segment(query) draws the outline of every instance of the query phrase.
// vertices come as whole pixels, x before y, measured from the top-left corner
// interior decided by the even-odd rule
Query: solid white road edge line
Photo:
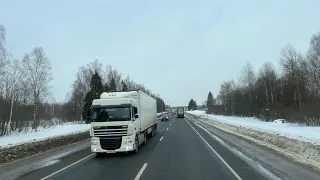
[[[87,156],[69,165],[51,174],[39,180],[44,180],[49,178],[59,173],[60,172],[61,172],[66,169],[84,160],[89,158],[90,157],[94,155],[95,154],[91,154]]]
[[[162,141],[163,137],[164,136],[162,136],[159,141]]]
[[[199,136],[206,144],[214,153],[223,163],[231,172],[238,180],[242,180],[242,179],[230,166],[216,151],[204,138],[200,135],[201,134],[196,131],[198,130],[195,130],[193,126],[188,122],[188,120],[186,121],[190,126]]]
[[[232,147],[225,142],[221,139],[209,131],[204,127],[201,125],[197,123],[195,123],[196,125],[207,133],[213,138],[217,141],[222,145],[231,151],[231,152],[239,157],[248,164],[254,169],[258,172],[261,172],[262,175],[273,180],[281,180],[281,179],[261,165],[260,163],[249,157],[244,154],[238,150]]]
[[[134,179],[135,180],[139,180],[142,174],[146,168],[147,167],[147,163],[144,163],[144,164]]]

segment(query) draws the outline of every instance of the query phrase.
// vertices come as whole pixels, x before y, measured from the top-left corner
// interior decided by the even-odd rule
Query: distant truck
[[[180,107],[178,108],[177,109],[177,117],[180,118],[184,118],[184,108]]]
[[[109,92],[111,93],[104,92],[100,95],[100,99],[94,99],[92,103],[90,115],[91,121],[90,135],[91,137],[91,151],[99,155],[106,153],[129,152],[138,152],[139,146],[147,143],[147,135],[154,136],[157,130],[157,113],[156,100],[140,90],[138,91],[116,92]]]

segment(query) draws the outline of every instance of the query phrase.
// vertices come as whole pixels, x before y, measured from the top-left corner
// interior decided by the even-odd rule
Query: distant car
[[[168,121],[169,120],[169,116],[167,114],[163,114],[161,120],[162,121]]]

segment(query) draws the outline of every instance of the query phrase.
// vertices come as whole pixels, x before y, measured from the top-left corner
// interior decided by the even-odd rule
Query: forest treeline
[[[280,50],[279,69],[276,69],[272,62],[266,62],[257,72],[249,62],[246,63],[237,81],[231,80],[222,83],[219,93],[214,99],[211,91],[208,95],[208,99],[205,103],[208,113],[227,115],[246,116],[256,117],[267,121],[279,118],[283,118],[289,121],[301,123],[308,125],[320,125],[320,36],[320,32],[311,36],[310,45],[306,53],[301,53],[290,43]]]
[[[157,97],[143,85],[132,80],[129,76],[125,77],[110,65],[107,64],[103,65],[98,59],[80,67],[75,77],[71,91],[64,102],[56,102],[52,96],[50,83],[53,81],[52,67],[49,58],[42,47],[35,47],[25,54],[22,59],[15,59],[13,55],[6,49],[6,31],[4,26],[0,24],[0,115],[0,136],[6,135],[12,132],[17,132],[26,131],[30,129],[36,130],[40,127],[46,127],[65,122],[86,120],[83,118],[86,102],[86,98],[87,94],[90,90],[90,82],[95,73],[98,73],[103,85],[103,90],[116,91],[120,91],[124,89],[131,90],[141,90],[156,98],[158,112],[164,111],[165,107],[164,101],[159,97]]]

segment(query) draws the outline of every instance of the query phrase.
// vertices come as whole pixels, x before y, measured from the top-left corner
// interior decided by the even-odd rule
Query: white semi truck
[[[132,151],[137,152],[141,144],[146,144],[148,135],[152,136],[156,133],[157,127],[157,113],[156,100],[140,90],[138,91],[116,92],[109,92],[111,93],[104,92],[100,95],[100,99],[93,100],[91,108],[91,127],[90,131],[91,141],[91,151],[100,155],[104,153],[129,152]]]

